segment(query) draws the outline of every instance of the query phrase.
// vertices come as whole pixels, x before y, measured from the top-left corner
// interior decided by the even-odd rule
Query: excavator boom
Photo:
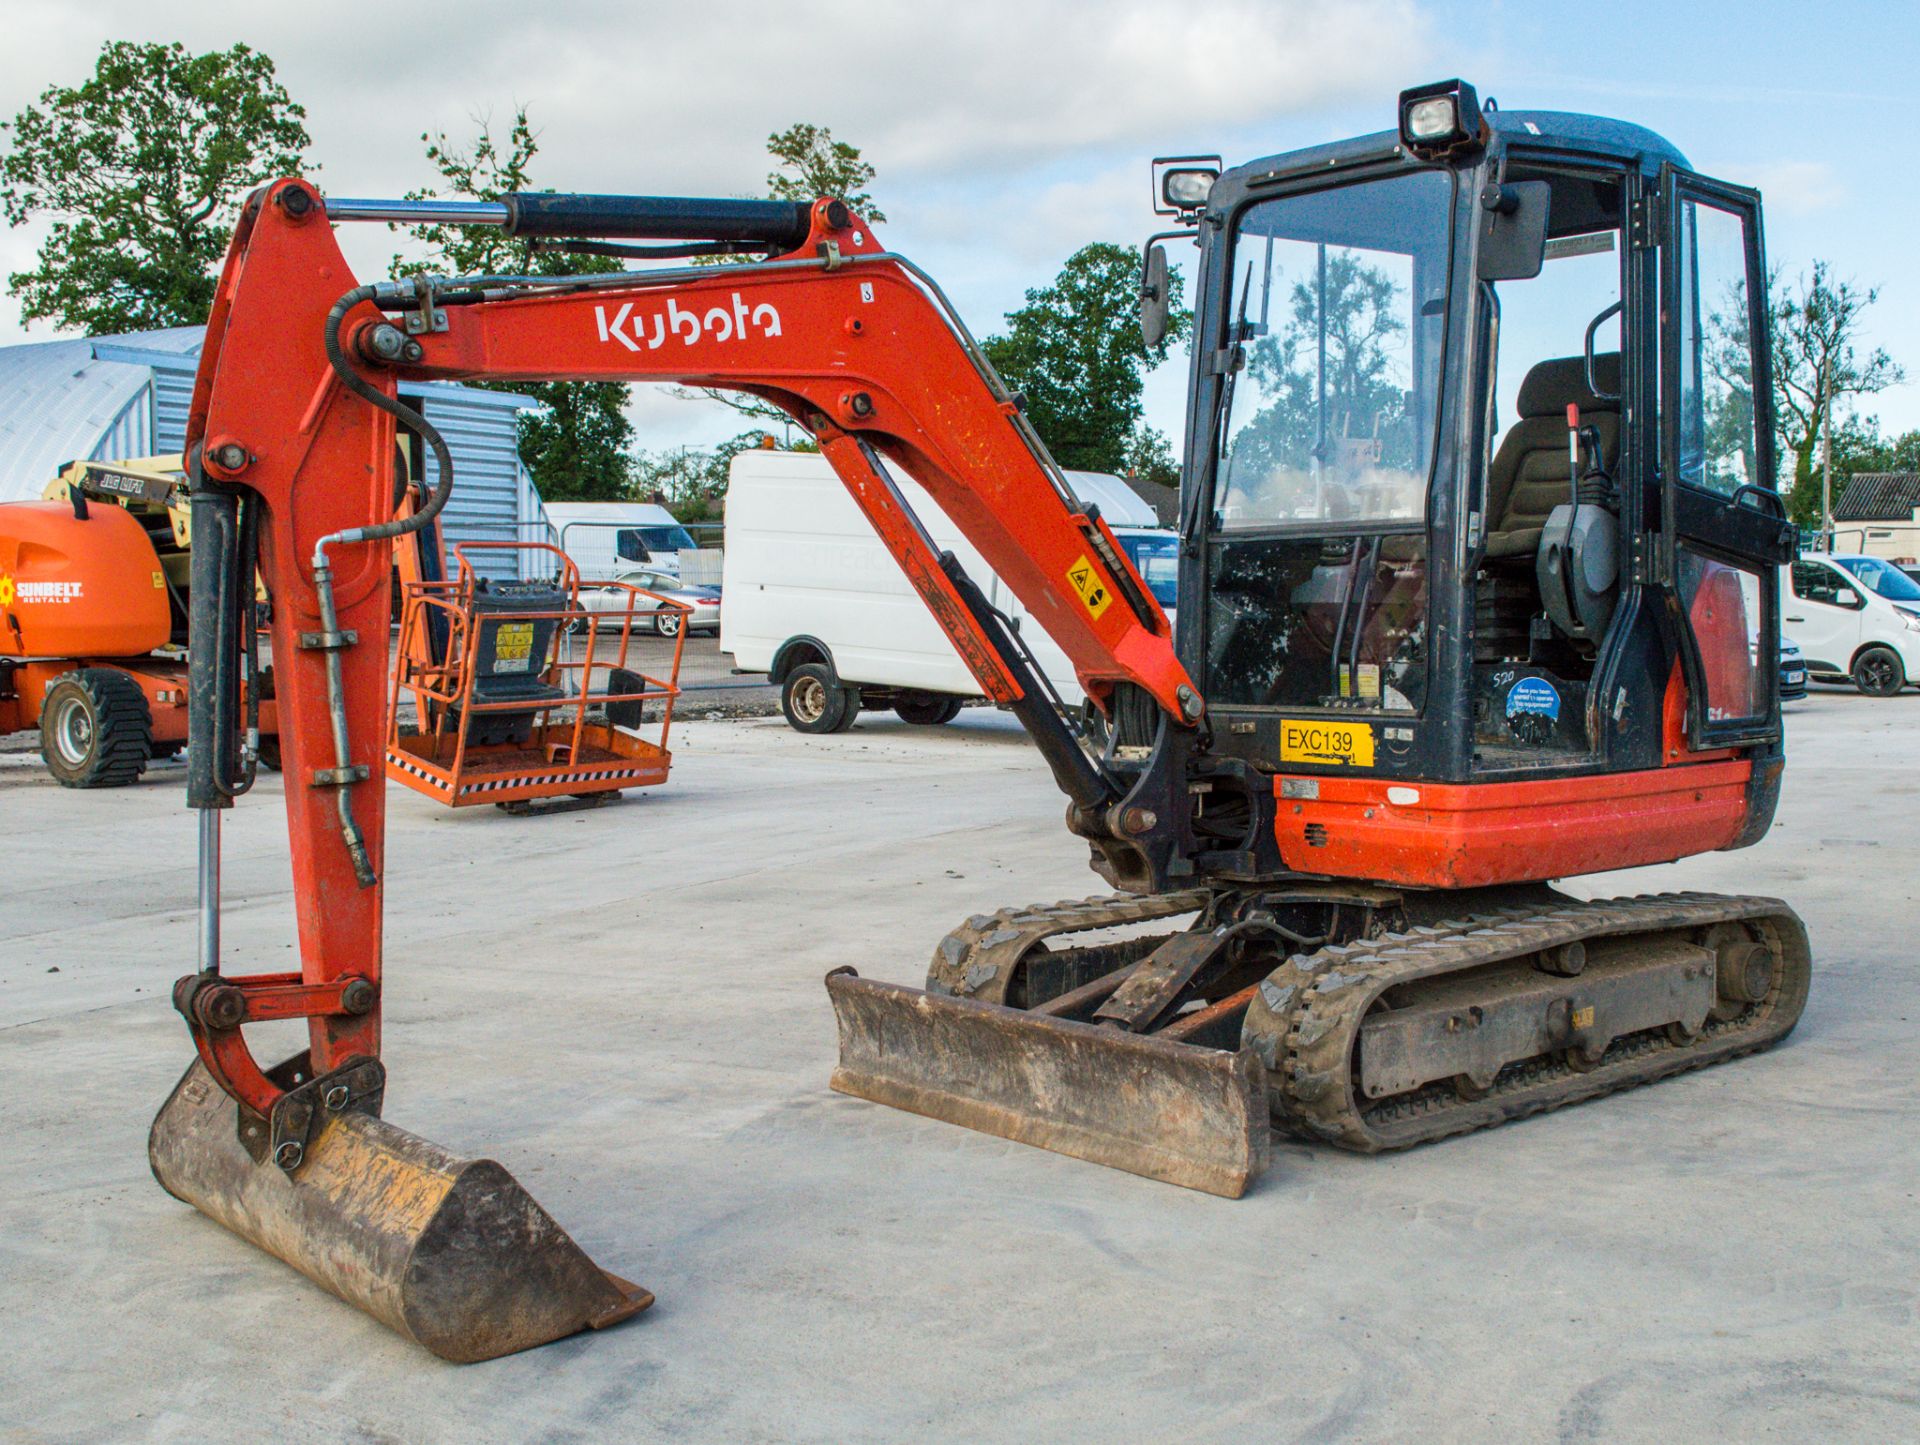
[[[1012,398],[935,285],[835,200],[806,206],[615,197],[524,197],[460,217],[530,235],[666,239],[681,253],[758,247],[771,260],[573,277],[439,278],[359,286],[341,256],[330,220],[407,218],[420,203],[333,203],[299,180],[281,181],[250,198],[227,258],[201,360],[186,438],[194,489],[194,734],[189,801],[202,810],[200,968],[174,991],[200,1057],[156,1121],[150,1154],[163,1186],[448,1358],[482,1358],[627,1316],[652,1297],[595,1267],[499,1166],[458,1159],[380,1121],[381,897],[390,543],[433,522],[453,482],[451,458],[434,428],[396,396],[399,379],[660,381],[745,391],[780,406],[813,436],[987,694],[1022,718],[1070,800],[1069,819],[1114,881],[1148,887],[1171,853],[1140,847],[1141,780],[1089,755],[985,596],[912,516],[888,470],[896,465],[925,487],[1071,659],[1090,698],[1188,730],[1203,714],[1199,695],[1174,653],[1168,621],[1097,514],[1081,508]],[[273,644],[301,959],[298,974],[228,973],[219,945],[219,818],[252,776],[238,721],[242,583],[256,566],[274,598]],[[397,507],[395,428],[418,431],[438,459],[438,487],[422,505]],[[242,1035],[247,1022],[304,1017],[310,1050],[270,1071],[255,1061]],[[461,1221],[506,1220],[475,1235]]]

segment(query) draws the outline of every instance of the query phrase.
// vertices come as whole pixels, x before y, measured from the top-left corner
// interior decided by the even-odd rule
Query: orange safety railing
[[[526,542],[466,542],[455,546],[455,578],[406,583],[387,720],[389,775],[447,802],[512,801],[642,786],[665,779],[669,757],[667,747],[691,607],[649,590],[620,582],[583,584],[573,561],[551,544]],[[477,700],[482,628],[499,629],[553,622],[557,632],[540,672],[528,672],[556,690],[556,697]],[[564,607],[474,606],[483,591],[470,554],[486,550],[549,553],[556,565],[556,587],[567,599]],[[680,614],[668,676],[653,677],[631,666],[635,620]],[[532,731],[526,745],[473,742],[469,719],[490,713],[533,714]],[[412,699],[415,732],[401,733],[402,696]],[[612,605],[590,608],[581,595],[587,585]],[[602,631],[612,625],[619,630],[614,645],[602,647]],[[620,673],[640,678],[641,687],[613,685]],[[613,721],[622,707],[630,709],[633,723]],[[643,717],[648,703],[661,705],[657,719]],[[643,736],[652,723],[659,725],[657,742]],[[440,628],[438,658],[431,640]]]

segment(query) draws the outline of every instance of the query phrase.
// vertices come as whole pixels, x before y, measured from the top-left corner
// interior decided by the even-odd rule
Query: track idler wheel
[[[167,1191],[442,1358],[461,1363],[494,1358],[626,1319],[654,1302],[651,1293],[600,1269],[501,1165],[462,1158],[379,1119],[370,1109],[347,1107],[338,1092],[297,1153],[285,1150],[280,1164],[261,1146],[267,1122],[242,1110],[196,1059],[154,1120],[148,1147],[153,1173]],[[306,1074],[304,1055],[269,1074],[279,1083]]]

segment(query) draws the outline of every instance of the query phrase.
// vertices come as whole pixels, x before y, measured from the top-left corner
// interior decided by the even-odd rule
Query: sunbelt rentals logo
[[[0,607],[10,606],[16,603],[35,603],[64,604],[79,600],[83,595],[83,584],[77,581],[17,581],[11,575],[0,573]]]

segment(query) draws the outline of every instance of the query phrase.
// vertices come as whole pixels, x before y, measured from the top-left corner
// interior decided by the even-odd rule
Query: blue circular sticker
[[[1539,677],[1523,677],[1514,684],[1507,695],[1504,713],[1509,719],[1521,714],[1540,715],[1557,721],[1561,708],[1561,699],[1557,691],[1546,679]]]

